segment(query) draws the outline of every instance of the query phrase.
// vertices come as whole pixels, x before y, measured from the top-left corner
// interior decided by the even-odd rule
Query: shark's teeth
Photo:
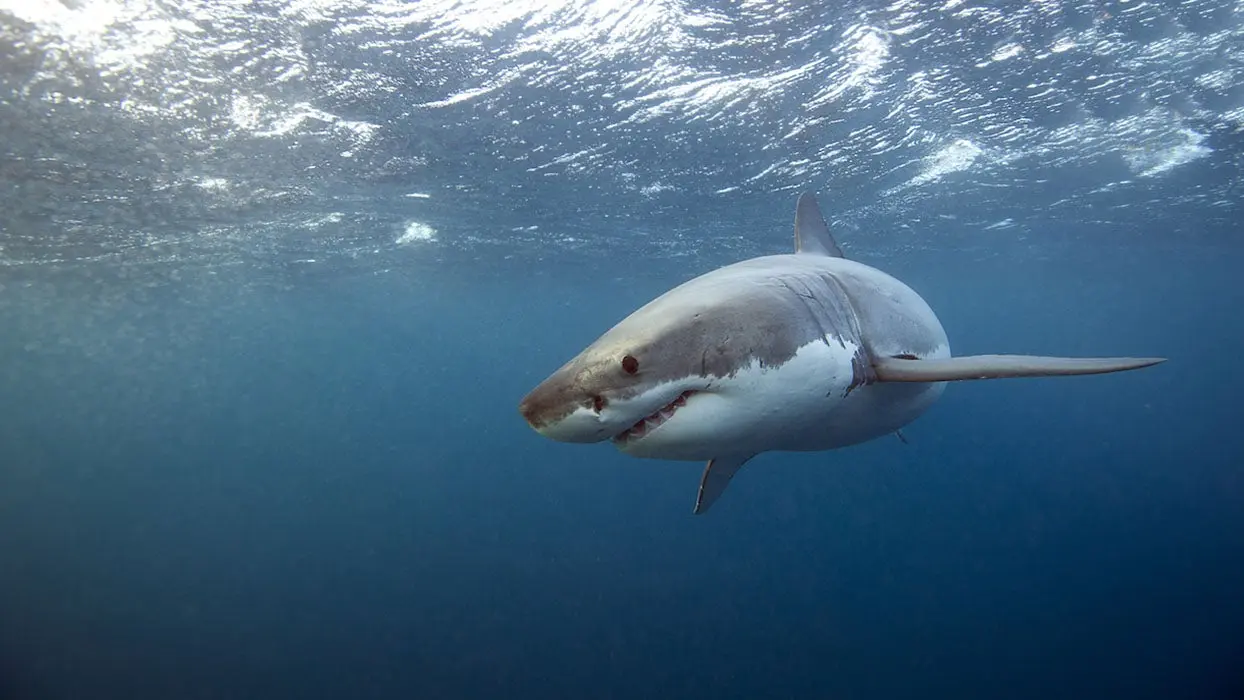
[[[671,402],[657,411],[642,419],[616,437],[615,440],[620,442],[640,438],[663,423],[675,414],[678,409],[686,405],[688,398],[697,392],[691,390],[683,392]]]

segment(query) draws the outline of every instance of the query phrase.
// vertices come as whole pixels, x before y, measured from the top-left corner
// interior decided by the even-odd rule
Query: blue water
[[[1240,688],[1244,523],[1237,391],[1244,379],[1232,352],[1244,338],[1237,274],[1242,257],[1208,249],[1128,254],[1087,246],[1087,253],[1042,261],[1000,252],[988,265],[959,260],[952,251],[908,255],[898,268],[939,309],[958,352],[1154,353],[1172,358],[1159,368],[1121,375],[958,384],[906,433],[911,445],[888,439],[823,455],[764,455],[746,468],[710,514],[690,516],[700,465],[631,460],[606,447],[546,442],[523,424],[514,407],[522,393],[630,308],[678,278],[645,274],[643,258],[535,279],[517,272],[481,281],[458,275],[355,277],[284,289],[238,293],[228,285],[113,305],[68,299],[32,318],[7,308],[4,382],[3,647],[10,697],[536,697],[1047,696],[1229,697]]]
[[[1239,426],[1244,370],[1241,119],[1244,9],[1230,3],[1020,3],[1004,8],[855,3],[840,10],[648,2],[625,7],[567,0],[555,9],[429,2],[395,8],[361,2],[284,5],[0,4],[0,469],[0,700],[183,698],[1240,698],[1244,691],[1244,433]],[[847,255],[903,278],[938,311],[956,353],[1165,356],[1164,365],[1115,375],[955,383],[904,435],[821,454],[764,454],[747,465],[708,514],[691,515],[702,464],[629,459],[606,445],[555,444],[530,430],[516,411],[521,396],[615,322],[679,281],[749,256],[789,251],[795,194],[814,189]]]

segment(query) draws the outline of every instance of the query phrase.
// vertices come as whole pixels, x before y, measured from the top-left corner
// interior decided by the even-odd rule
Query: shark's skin
[[[896,431],[925,412],[942,393],[948,380],[1088,374],[1134,369],[1162,362],[1163,358],[1060,358],[996,355],[952,358],[947,336],[935,313],[913,289],[880,270],[845,258],[827,229],[814,196],[804,193],[796,204],[795,253],[754,258],[713,270],[676,287],[632,313],[537,386],[520,402],[519,411],[536,431],[557,441],[588,443],[610,440],[624,453],[641,458],[707,461],[694,511],[701,514],[718,498],[738,468],[757,454],[772,451],[822,451],[864,442]]]

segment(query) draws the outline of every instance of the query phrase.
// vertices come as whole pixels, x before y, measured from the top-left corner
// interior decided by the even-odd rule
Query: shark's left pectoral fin
[[[753,455],[738,457],[723,457],[710,460],[706,466],[701,479],[694,510],[694,514],[703,514],[721,496],[732,478],[737,472]]]
[[[878,380],[885,382],[931,382],[1019,377],[1067,376],[1108,373],[1138,369],[1164,362],[1166,358],[1076,358],[1012,355],[981,355],[934,359],[882,358],[873,363]]]

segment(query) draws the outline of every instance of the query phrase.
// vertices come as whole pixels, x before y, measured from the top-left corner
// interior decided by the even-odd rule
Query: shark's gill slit
[[[697,392],[693,390],[688,390],[683,392],[672,401],[653,413],[640,420],[617,436],[615,440],[622,441],[642,437],[672,417],[676,411],[686,405],[688,399]]]

